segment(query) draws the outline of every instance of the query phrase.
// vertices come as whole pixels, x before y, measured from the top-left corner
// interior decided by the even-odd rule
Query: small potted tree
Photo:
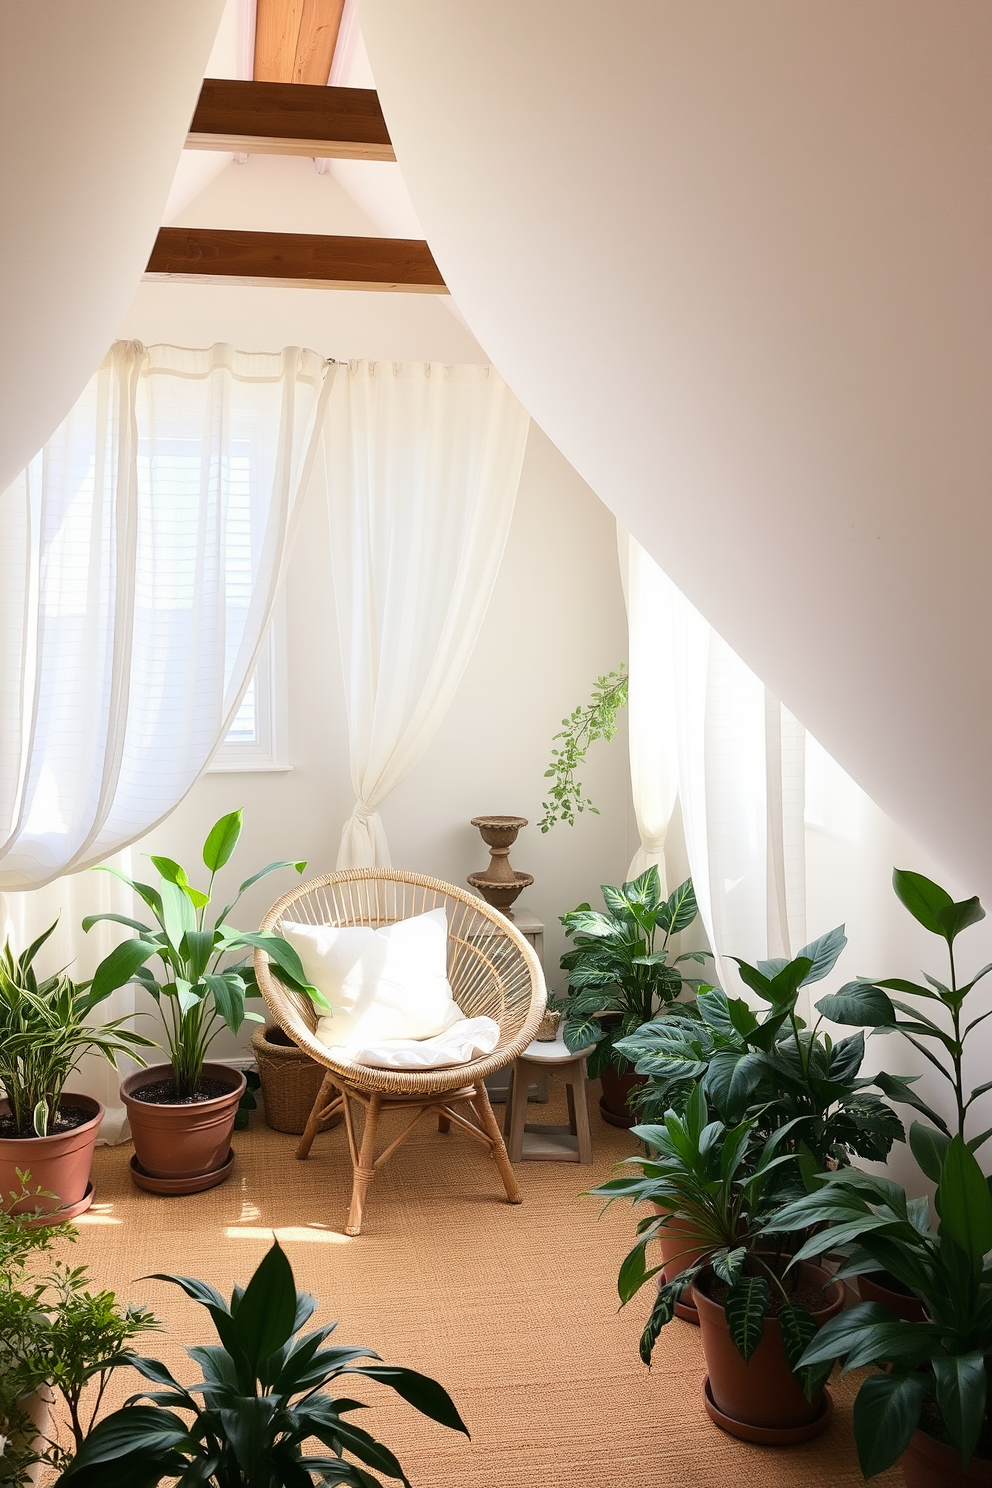
[[[704,1384],[704,1407],[717,1426],[746,1441],[780,1446],[807,1440],[826,1428],[833,1408],[824,1386],[830,1368],[800,1363],[800,1357],[820,1326],[843,1307],[843,1290],[823,1268],[806,1263],[790,1268],[788,1255],[765,1235],[769,1222],[798,1185],[797,1157],[786,1150],[792,1130],[789,1124],[762,1138],[753,1117],[731,1128],[709,1119],[704,1094],[697,1084],[687,1101],[684,1116],[669,1110],[663,1124],[635,1127],[633,1134],[646,1144],[652,1156],[627,1159],[625,1166],[640,1169],[636,1175],[612,1179],[591,1191],[612,1202],[621,1197],[650,1203],[656,1211],[639,1222],[637,1242],[621,1266],[617,1283],[622,1305],[662,1269],[648,1266],[647,1251],[669,1225],[692,1234],[681,1258],[672,1256],[640,1341],[641,1358],[649,1364],[660,1332],[672,1319],[682,1290],[691,1284],[698,1313],[708,1374]]]
[[[29,1169],[42,1196],[30,1205],[50,1212],[60,1221],[79,1215],[92,1203],[93,1189],[90,1180],[94,1146],[105,1109],[99,1101],[66,1088],[83,1054],[97,1052],[114,1064],[121,1053],[141,1061],[138,1049],[151,1046],[150,1040],[124,1027],[123,1018],[98,1025],[87,1020],[112,989],[73,981],[64,971],[40,980],[32,963],[54,930],[54,924],[17,957],[8,940],[0,956],[0,1081],[4,1094],[0,1108],[0,1208],[28,1201],[14,1197],[21,1190],[20,1173]]]
[[[227,922],[245,890],[266,875],[291,866],[302,873],[305,862],[273,861],[244,881],[234,899],[207,925],[215,876],[230,860],[241,833],[242,811],[222,816],[207,836],[201,856],[210,878],[205,892],[193,886],[182,866],[167,857],[151,857],[160,879],[157,887],[125,879],[153,913],[154,926],[115,914],[93,915],[82,921],[85,931],[102,918],[130,925],[138,934],[115,948],[96,970],[93,986],[100,996],[133,979],[157,1002],[163,1020],[171,1063],[144,1069],[124,1080],[121,1087],[135,1148],[130,1168],[136,1185],[160,1194],[188,1194],[222,1183],[234,1165],[230,1138],[246,1082],[242,1072],[206,1059],[211,1044],[224,1026],[236,1033],[246,1019],[263,1023],[261,1016],[245,1009],[246,998],[258,995],[253,969],[244,956],[258,947],[269,953],[276,971],[288,984],[322,1002],[319,992],[308,985],[296,951],[279,935],[241,932]],[[146,964],[154,959],[161,965],[160,980]]]
[[[562,1005],[563,1040],[572,1052],[594,1045],[588,1060],[589,1076],[602,1078],[601,1115],[609,1124],[628,1128],[635,1121],[628,1108],[629,1092],[643,1078],[635,1075],[632,1063],[618,1048],[619,1041],[653,1018],[658,1010],[676,1001],[684,985],[697,985],[697,979],[686,977],[679,968],[685,961],[702,961],[707,953],[690,951],[669,960],[671,938],[692,924],[698,913],[691,880],[686,880],[667,900],[662,897],[659,870],[654,865],[636,879],[619,887],[601,886],[607,912],[593,911],[587,903],[560,918],[574,947],[560,959],[568,977],[569,995]]]

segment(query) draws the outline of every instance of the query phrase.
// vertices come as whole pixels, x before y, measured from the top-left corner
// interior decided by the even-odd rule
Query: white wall
[[[631,853],[625,727],[610,744],[594,745],[582,783],[601,810],[543,835],[537,830],[553,733],[574,704],[587,698],[595,677],[626,659],[626,628],[612,517],[536,426],[532,426],[509,541],[489,613],[456,700],[420,764],[381,807],[394,865],[464,884],[468,873],[485,867],[489,856],[469,818],[493,811],[529,818],[510,857],[516,868],[534,873],[535,883],[522,899],[548,926],[546,963],[553,983],[562,982],[556,966],[564,944],[557,917],[583,900],[597,898],[599,883],[622,881]],[[220,885],[220,894],[272,858],[307,858],[309,874],[333,870],[342,825],[352,806],[340,665],[329,570],[328,529],[320,482],[308,494],[287,582],[290,751],[293,767],[288,773],[206,773],[170,819],[133,850],[135,876],[141,877],[141,852],[163,853],[184,863],[196,883],[201,842],[213,820],[237,806],[246,809],[243,843]],[[249,929],[296,875],[289,871],[262,882],[247,895],[237,922]],[[238,1048],[225,1034],[216,1052],[231,1054]]]

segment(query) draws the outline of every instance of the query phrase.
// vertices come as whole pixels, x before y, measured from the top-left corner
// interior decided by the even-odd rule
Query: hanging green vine
[[[550,765],[544,776],[554,781],[548,791],[549,799],[542,803],[545,814],[538,824],[544,834],[557,822],[565,821],[574,826],[576,815],[587,810],[599,815],[598,809],[589,798],[583,797],[583,787],[575,774],[583,763],[589,746],[600,738],[610,740],[616,732],[618,711],[628,704],[628,674],[624,663],[618,669],[597,679],[589,704],[577,707],[562,723],[563,729],[553,737],[553,742],[562,741],[561,748],[553,748]]]

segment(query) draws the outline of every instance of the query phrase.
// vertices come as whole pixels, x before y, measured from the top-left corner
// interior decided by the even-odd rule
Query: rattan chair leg
[[[333,1075],[329,1074],[324,1077],[316,1098],[304,1132],[296,1148],[296,1156],[298,1160],[305,1160],[309,1155],[313,1142],[321,1127],[321,1120],[326,1106],[332,1103],[330,1097],[336,1087]]]
[[[372,1092],[367,1105],[358,1162],[354,1167],[352,1196],[345,1233],[356,1237],[361,1231],[364,1203],[368,1187],[374,1171],[374,1145],[382,1099],[380,1093]]]
[[[443,1134],[450,1132],[451,1123],[449,1118],[442,1114],[438,1114],[438,1132]]]
[[[492,1153],[504,1185],[508,1201],[514,1204],[522,1203],[522,1196],[517,1184],[513,1168],[509,1160],[503,1138],[491,1106],[484,1082],[480,1080],[476,1083],[473,1104],[480,1117],[486,1133],[492,1145]]]

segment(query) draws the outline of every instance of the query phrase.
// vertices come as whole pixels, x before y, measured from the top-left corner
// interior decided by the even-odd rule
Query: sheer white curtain
[[[342,832],[338,867],[390,865],[390,855],[378,806],[423,754],[448,707],[471,654],[492,593],[511,520],[530,419],[492,367],[355,362],[338,370],[328,403],[324,439],[335,597],[347,707],[352,782],[357,803]]]
[[[287,559],[294,514],[309,474],[333,367],[314,353],[292,348],[273,354],[244,354],[224,345],[196,351],[118,342],[61,428],[0,500],[0,890],[32,888],[101,860],[149,830],[180,802],[222,740],[255,664]]]
[[[637,815],[655,836],[642,835],[642,852],[664,837],[677,788],[694,887],[721,985],[742,990],[730,954],[749,960],[795,954],[805,942],[804,731],[633,538],[621,533],[621,554],[626,546],[631,683],[630,736],[632,785]],[[650,705],[636,705],[643,690],[652,695]]]

